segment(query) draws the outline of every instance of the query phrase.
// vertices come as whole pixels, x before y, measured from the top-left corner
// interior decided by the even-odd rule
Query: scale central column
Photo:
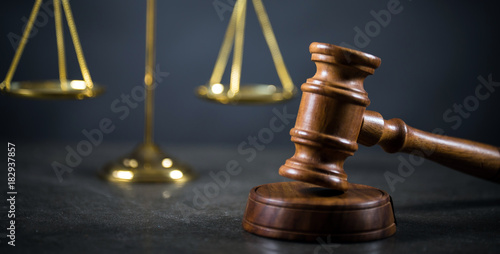
[[[128,182],[184,182],[194,177],[194,175],[187,166],[183,165],[164,153],[154,142],[153,136],[154,122],[154,96],[155,82],[154,78],[155,62],[155,42],[156,20],[156,0],[147,0],[146,50],[146,61],[144,82],[146,91],[145,104],[144,142],[137,147],[133,152],[105,166],[100,174],[103,178],[109,181]]]

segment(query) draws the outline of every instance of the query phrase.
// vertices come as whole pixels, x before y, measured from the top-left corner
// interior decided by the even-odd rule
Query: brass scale
[[[197,95],[201,98],[224,104],[248,104],[271,103],[289,100],[296,94],[296,89],[286,68],[262,0],[252,0],[254,7],[278,74],[282,87],[266,84],[256,84],[240,86],[244,44],[244,40],[247,0],[238,0],[235,5],[209,82],[205,85],[198,87]],[[53,0],[56,36],[58,53],[59,75],[59,80],[33,81],[12,81],[14,75],[41,6],[43,0],[36,0],[18,47],[4,81],[0,85],[0,93],[7,95],[26,98],[49,99],[75,99],[79,100],[97,97],[105,91],[103,87],[93,83],[82,49],[70,5],[68,0]],[[146,71],[144,80],[146,88],[145,111],[145,124],[144,141],[137,146],[132,152],[108,164],[99,172],[100,176],[109,181],[116,182],[184,182],[193,178],[195,174],[191,169],[166,154],[153,142],[153,103],[154,89],[155,43],[156,15],[156,0],[147,0],[146,49]],[[63,11],[65,16],[76,54],[83,80],[71,80],[67,78],[63,25]],[[222,84],[222,78],[230,56],[234,49],[229,85]]]

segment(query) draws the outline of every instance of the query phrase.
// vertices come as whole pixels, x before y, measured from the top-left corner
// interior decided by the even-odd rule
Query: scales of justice
[[[267,14],[261,0],[253,0],[255,10],[274,61],[277,72],[284,88],[273,85],[265,84],[240,86],[240,80],[242,68],[244,37],[247,6],[247,0],[239,0],[236,4],[223,41],[211,78],[207,84],[198,88],[196,93],[199,97],[224,104],[253,103],[257,104],[279,102],[291,99],[296,93],[295,87],[286,68]],[[59,67],[59,80],[11,82],[12,80],[41,6],[43,0],[36,0],[26,27],[5,79],[0,85],[0,91],[6,95],[28,98],[47,99],[87,99],[97,97],[105,91],[103,87],[93,83],[90,73],[85,60],[70,5],[69,0],[53,0]],[[145,113],[144,140],[130,153],[106,164],[98,173],[106,181],[117,182],[185,182],[192,179],[197,175],[185,164],[180,162],[163,152],[153,139],[154,109],[154,82],[156,18],[156,0],[147,0],[146,27],[146,58],[144,83],[146,92],[145,99]],[[63,17],[64,12],[82,74],[84,80],[68,80],[66,72],[66,56],[64,40]],[[222,77],[233,47],[234,53],[229,87],[221,83]]]
[[[411,153],[416,149],[431,152],[418,155],[462,172],[495,182],[500,183],[500,148],[471,141],[428,133],[408,126],[400,119],[385,120],[380,113],[365,109],[371,103],[363,86],[364,79],[375,72],[382,61],[377,57],[358,51],[324,43],[312,43],[310,47],[311,59],[316,65],[318,71],[301,86],[302,96],[295,126],[290,133],[296,149],[295,154],[279,168],[279,174],[297,181],[266,184],[254,187],[250,192],[243,220],[243,229],[257,235],[273,238],[298,241],[314,241],[319,237],[328,237],[337,242],[355,242],[376,240],[389,237],[397,231],[392,200],[385,191],[372,187],[348,182],[343,166],[345,160],[356,152],[359,144],[368,146],[379,145],[388,153],[401,152]],[[247,5],[247,0],[237,0],[212,75],[207,84],[199,87],[196,92],[199,97],[222,104],[252,104],[281,102],[292,98],[297,91],[285,66],[267,15],[261,0],[252,0],[282,86],[260,84],[240,86],[243,55],[244,33]],[[93,83],[84,58],[68,0],[53,0],[55,17],[59,66],[59,80],[11,82],[42,1],[36,0],[25,31],[6,77],[0,85],[0,90],[3,94],[28,98],[51,99],[84,99],[96,97],[103,92],[103,88]],[[113,182],[183,182],[193,179],[196,174],[188,167],[167,155],[154,143],[153,136],[154,84],[156,0],[147,0],[146,53],[146,70],[144,81],[146,87],[144,140],[129,154],[105,165],[98,173],[103,179]],[[61,9],[64,11],[84,80],[67,80]],[[234,52],[229,85],[222,84],[221,80],[232,50]]]

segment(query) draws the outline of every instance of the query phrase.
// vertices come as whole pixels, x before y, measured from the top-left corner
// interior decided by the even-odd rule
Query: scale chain
[[[24,32],[22,36],[21,40],[16,51],[10,67],[3,83],[6,87],[6,90],[10,90],[10,84],[18,65],[20,59],[22,55],[28,39],[29,35],[30,34],[34,24],[34,22],[39,12],[42,1],[43,0],[36,0],[33,9],[31,13]]]
[[[230,91],[229,96],[234,96],[239,92],[243,54],[244,35],[247,4],[247,0],[239,0],[236,3],[218,55],[212,75],[209,82],[209,85],[217,84],[221,83],[222,78],[230,56],[231,51],[234,45],[233,60],[231,69],[230,86]],[[263,4],[261,0],[252,0],[260,24],[267,44],[271,53],[276,70],[282,84],[284,92],[293,93],[294,87],[292,80],[286,67],[268,16]]]

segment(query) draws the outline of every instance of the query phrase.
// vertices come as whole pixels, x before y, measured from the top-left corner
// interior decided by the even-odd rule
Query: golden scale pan
[[[24,81],[12,82],[12,80],[32,29],[35,20],[39,12],[42,0],[36,0],[25,30],[15,54],[5,79],[0,85],[0,92],[3,94],[27,98],[50,99],[83,99],[96,97],[104,92],[104,88],[94,84],[92,81],[83,53],[71,10],[70,5],[68,0],[53,0],[54,4],[54,12],[58,53],[59,69],[59,80],[33,81]],[[64,40],[62,18],[61,1],[67,21],[82,74],[84,80],[68,80],[66,73],[66,66]]]
[[[263,5],[262,0],[252,0],[259,21],[266,41],[270,50],[278,75],[282,84],[282,88],[274,85],[266,84],[248,84],[240,87],[243,53],[247,0],[238,0],[235,5],[213,72],[208,84],[198,87],[197,91],[197,95],[202,98],[225,104],[253,104],[272,103],[279,102],[291,99],[297,92],[285,65],[274,34],[267,14]],[[225,85],[221,83],[222,77],[232,50],[234,45],[233,62],[231,68],[230,82],[229,86]]]

